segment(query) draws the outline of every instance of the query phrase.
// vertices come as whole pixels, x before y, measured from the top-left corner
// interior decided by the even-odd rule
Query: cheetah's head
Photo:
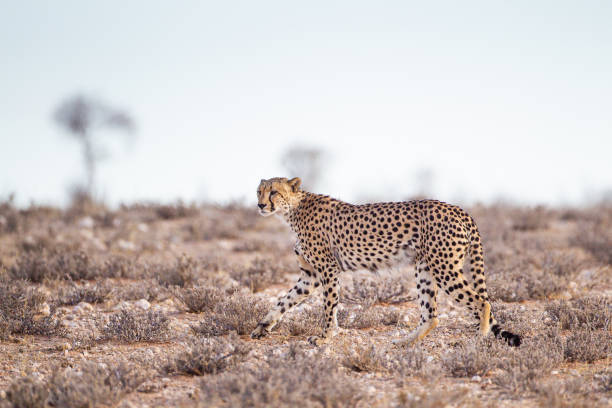
[[[261,215],[268,216],[278,212],[285,213],[294,205],[299,201],[301,180],[298,177],[290,179],[284,178],[272,178],[267,180],[262,179],[257,190],[258,204]]]

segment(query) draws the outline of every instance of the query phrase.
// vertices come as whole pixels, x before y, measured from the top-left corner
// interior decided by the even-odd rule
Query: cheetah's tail
[[[513,347],[519,347],[522,342],[522,338],[518,335],[508,331],[502,329],[491,315],[491,320],[493,320],[493,325],[492,323],[491,330],[497,339],[498,338],[505,340],[507,344]]]

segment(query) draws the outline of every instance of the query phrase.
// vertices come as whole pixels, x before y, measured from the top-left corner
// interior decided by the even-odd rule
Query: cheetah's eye
[[[273,190],[270,192],[270,196],[272,196],[278,193],[277,191]]]

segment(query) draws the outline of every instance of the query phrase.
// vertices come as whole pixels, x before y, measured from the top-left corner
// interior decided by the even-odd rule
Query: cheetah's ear
[[[301,179],[298,177],[296,177],[289,180],[288,179],[288,183],[291,188],[293,192],[297,192],[299,190],[301,183]]]

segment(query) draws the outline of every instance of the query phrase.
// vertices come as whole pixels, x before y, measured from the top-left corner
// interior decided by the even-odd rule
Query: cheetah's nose
[[[261,210],[262,209],[267,205],[265,204],[258,204],[258,206]]]

